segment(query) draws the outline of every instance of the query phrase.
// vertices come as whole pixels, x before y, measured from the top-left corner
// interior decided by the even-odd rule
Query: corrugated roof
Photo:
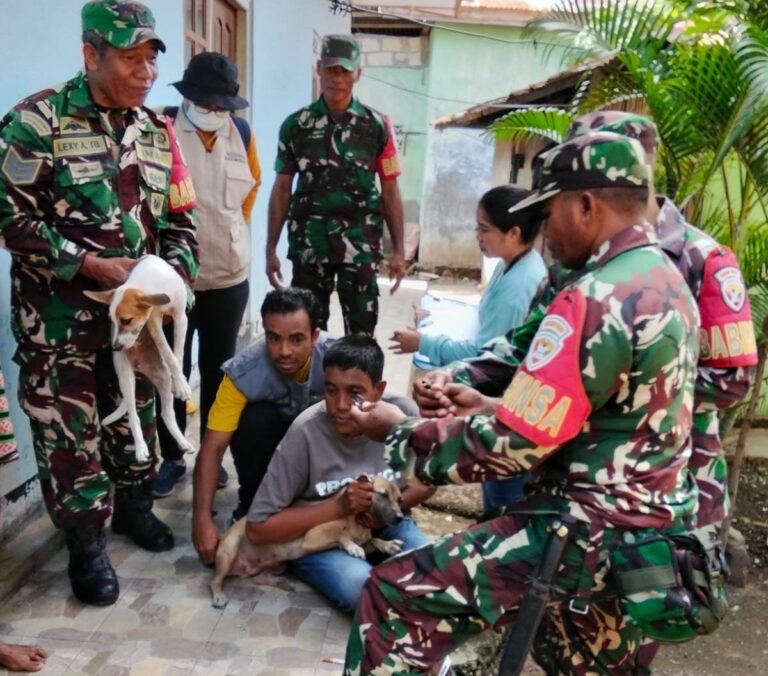
[[[492,120],[517,107],[536,104],[540,105],[543,98],[577,84],[586,73],[609,63],[613,60],[614,56],[608,56],[590,61],[508,94],[471,107],[461,112],[441,117],[431,122],[435,128],[458,127],[484,127]]]

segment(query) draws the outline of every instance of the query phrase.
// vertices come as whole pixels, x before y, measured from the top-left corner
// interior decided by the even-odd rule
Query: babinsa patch
[[[756,365],[757,361],[757,349],[748,294],[735,255],[728,247],[720,246],[708,253],[704,266],[701,291],[697,300],[701,318],[700,363],[708,367],[727,368]]]
[[[550,447],[565,443],[576,436],[589,416],[591,406],[583,387],[579,354],[586,313],[586,299],[578,289],[563,291],[556,297],[533,339],[528,355],[505,392],[495,412],[496,417],[513,431],[539,446]]]

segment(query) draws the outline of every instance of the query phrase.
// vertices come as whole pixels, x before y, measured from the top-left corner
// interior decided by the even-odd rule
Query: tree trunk
[[[763,381],[766,362],[766,344],[762,342],[758,344],[758,360],[755,379],[746,414],[742,422],[728,479],[728,487],[731,501],[730,513],[723,522],[721,537],[723,544],[727,546],[728,532],[736,504],[740,474],[745,454],[748,435],[755,417],[757,406],[759,402]]]

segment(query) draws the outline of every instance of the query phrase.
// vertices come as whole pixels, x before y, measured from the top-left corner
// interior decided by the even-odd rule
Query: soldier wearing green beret
[[[378,266],[382,257],[381,242],[385,220],[392,240],[393,254],[389,262],[389,274],[395,281],[390,293],[395,293],[405,272],[403,248],[403,208],[397,180],[400,170],[392,127],[387,117],[353,98],[353,86],[360,76],[360,46],[351,36],[331,35],[323,39],[320,59],[317,64],[321,95],[317,101],[289,116],[281,126],[275,168],[277,175],[270,197],[266,257],[266,270],[271,285],[277,289],[283,284],[281,265],[276,250],[284,222],[288,222],[288,256],[293,265],[292,285],[312,290],[319,298],[321,309],[320,327],[326,331],[332,291],[337,289],[347,333],[362,332],[373,336],[378,317]],[[381,192],[376,187],[377,174],[380,180]],[[299,174],[295,189],[292,181]]]
[[[125,281],[136,261],[147,253],[161,255],[190,285],[197,272],[197,243],[191,215],[195,195],[171,125],[143,105],[158,74],[157,55],[166,48],[156,33],[152,10],[136,2],[98,0],[86,3],[81,10],[84,70],[63,84],[32,94],[13,108],[0,123],[0,242],[12,255],[12,327],[18,346],[15,359],[20,366],[20,401],[29,418],[44,500],[54,524],[65,531],[70,557],[68,571],[75,596],[86,604],[109,605],[119,597],[118,581],[107,554],[104,522],[112,514],[112,527],[149,551],[165,551],[174,546],[171,530],[153,515],[151,489],[155,461],[136,462],[134,441],[125,418],[103,428],[98,421],[116,408],[120,399],[112,362],[108,308],[86,297],[84,292],[116,287]],[[138,378],[136,398],[145,438],[151,445],[155,432],[153,389],[148,381]],[[115,484],[114,513],[109,490]]]
[[[402,467],[415,454],[415,475],[426,484],[481,482],[532,472],[529,496],[503,515],[380,565],[369,577],[350,636],[345,673],[423,673],[476,632],[515,621],[531,575],[543,556],[553,516],[566,514],[576,523],[553,581],[565,600],[589,597],[598,589],[605,589],[608,554],[627,538],[655,537],[660,529],[692,525],[698,497],[689,477],[688,462],[699,329],[695,302],[683,277],[662,251],[646,213],[651,173],[639,141],[612,133],[592,133],[571,140],[546,153],[538,194],[514,208],[541,202],[545,214],[544,231],[556,261],[571,271],[529,337],[527,353],[502,397],[497,400],[457,383],[442,385],[453,405],[452,416],[433,420],[407,419],[384,404],[353,414],[364,433],[387,442],[387,457],[392,467]],[[571,635],[547,673],[633,673],[639,638],[628,644],[621,633],[623,614],[614,595],[604,614],[594,617],[602,657],[613,665],[613,672],[571,661],[568,647],[593,636]]]

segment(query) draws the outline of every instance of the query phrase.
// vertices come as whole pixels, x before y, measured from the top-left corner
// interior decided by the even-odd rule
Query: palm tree
[[[560,142],[573,117],[604,108],[631,110],[648,113],[657,123],[660,141],[657,189],[683,207],[687,218],[736,251],[750,295],[760,357],[757,376],[739,438],[731,480],[731,491],[734,502],[743,450],[763,384],[768,340],[768,139],[768,3],[761,0],[560,0],[557,8],[547,16],[530,24],[526,29],[531,37],[545,37],[571,46],[561,54],[563,68],[599,59],[604,63],[597,78],[587,76],[569,110],[538,108],[515,111],[493,123],[489,132],[498,140],[526,141],[536,138]]]

